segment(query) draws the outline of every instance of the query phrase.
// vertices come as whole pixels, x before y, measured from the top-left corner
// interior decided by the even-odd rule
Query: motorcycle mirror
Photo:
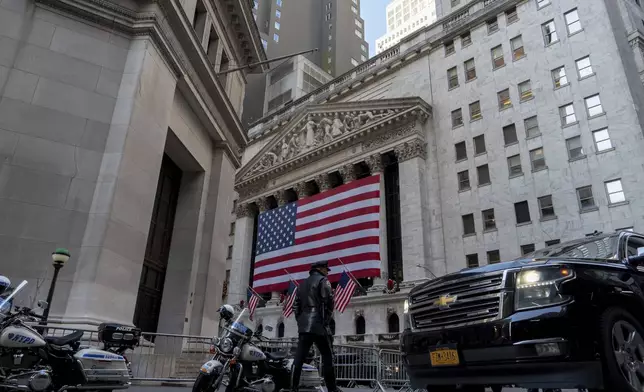
[[[47,301],[41,300],[39,300],[37,304],[38,307],[44,310],[46,310],[47,309],[49,305]]]

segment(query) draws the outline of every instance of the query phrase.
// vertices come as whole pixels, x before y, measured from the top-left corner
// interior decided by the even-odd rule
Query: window
[[[593,132],[593,136],[597,152],[609,150],[613,148],[612,143],[609,137],[608,131],[607,127]]]
[[[536,148],[538,149],[531,150],[530,153],[530,157],[533,171],[537,171],[542,170],[547,168],[544,155],[543,148]]]
[[[581,142],[581,136],[576,136],[566,140],[566,144],[568,152],[569,159],[572,160],[584,157],[584,153],[583,148]]]
[[[367,60],[367,58],[363,55],[361,55],[361,61],[363,62]]]
[[[361,31],[356,29],[355,31],[355,35],[360,38],[362,39],[363,37],[363,35]]]
[[[281,12],[280,10],[276,10],[275,13],[276,18],[281,18]]]
[[[331,13],[327,13],[326,17],[326,21],[328,21],[332,20],[332,15]],[[332,25],[330,23],[329,25],[329,29],[331,29]]]
[[[492,54],[493,64],[493,69],[497,69],[505,65],[504,60],[502,46],[500,45],[491,50]]]
[[[523,202],[514,203],[516,220],[517,224],[529,223],[531,221],[528,202],[526,201],[521,201]]]
[[[546,196],[540,197],[539,196],[538,201],[540,212],[541,219],[547,219],[555,217],[555,212],[551,195]]]
[[[531,253],[535,251],[535,246],[536,245],[532,244],[521,245],[521,252],[522,256],[524,256]]]
[[[363,23],[357,19],[354,19],[355,25],[360,28],[364,27],[363,26]]]
[[[261,41],[262,45],[265,50],[267,49],[267,46],[268,44],[266,40],[262,38]]]
[[[292,99],[292,90],[290,89],[285,92],[272,99],[268,102],[268,110],[269,112],[274,110]]]
[[[515,6],[505,12],[506,16],[506,20],[508,25],[515,22],[519,20],[518,14]]]
[[[278,6],[280,6],[281,8],[282,4],[282,0],[276,0],[277,7]]]
[[[485,137],[483,134],[473,138],[474,144],[474,149],[475,155],[486,153]]]
[[[495,218],[494,209],[490,209],[482,211],[483,227],[485,231],[492,230],[496,229],[496,223]]]
[[[491,251],[488,251],[487,254],[488,264],[495,264],[500,262],[500,254],[499,250],[495,250]]]
[[[471,121],[473,121],[478,120],[482,118],[480,105],[480,101],[472,102],[469,106],[470,113],[470,117]]]
[[[273,39],[275,42],[279,42],[279,36],[278,34],[274,34]]]
[[[448,56],[454,53],[455,53],[455,46],[453,41],[450,41],[444,44],[445,52],[445,56]]]
[[[604,113],[599,94],[597,94],[590,97],[585,98],[585,102],[588,114],[590,118],[597,116],[604,114]]]
[[[591,186],[587,186],[576,189],[580,208],[583,212],[583,210],[594,209],[596,205],[594,199]]]
[[[538,8],[542,8],[543,7],[550,4],[551,2],[551,0],[537,0],[537,4]]]
[[[466,171],[462,171],[457,174],[459,183],[459,191],[462,191],[470,189],[470,186],[469,173],[466,169]]]
[[[576,61],[576,65],[579,77],[581,79],[588,77],[593,75],[593,71],[590,60],[589,56],[580,59]]]
[[[502,110],[508,108],[512,106],[509,89],[505,89],[497,93],[499,108],[499,110]]]
[[[540,135],[540,131],[537,116],[533,116],[524,120],[524,124],[526,132],[526,137],[529,138],[535,137]]]
[[[545,242],[546,247],[552,246],[560,244],[561,241],[558,239],[554,239],[556,240],[550,240]]]
[[[613,204],[625,202],[626,200],[621,181],[620,179],[611,181],[607,181],[605,184],[610,204]]]
[[[519,142],[517,136],[516,132],[516,128],[514,124],[511,124],[504,127],[503,126],[503,131],[504,141],[506,146],[512,144]]]
[[[454,67],[447,71],[448,79],[448,85],[449,89],[450,89],[454,88],[459,86],[458,78],[457,69],[458,68]]]
[[[231,235],[231,236],[235,234],[235,222],[231,222],[230,226],[230,230],[229,235]]]
[[[498,20],[495,16],[495,18],[488,20],[487,23],[488,34],[491,34],[499,30],[498,24]]]
[[[558,37],[556,31],[556,27],[553,19],[550,21],[542,25],[542,28],[544,39],[546,45],[549,45],[558,41]]]
[[[509,171],[509,175],[510,177],[517,176],[523,174],[520,159],[520,155],[516,155],[511,157],[507,158]]]
[[[464,141],[456,144],[455,145],[456,157],[456,161],[467,159],[466,145]]]
[[[479,267],[478,254],[471,254],[466,256],[467,267],[470,268],[474,268]]]
[[[237,205],[238,202],[236,198],[234,201],[233,199],[233,204],[232,211],[230,212],[235,213],[236,213]]]
[[[462,217],[464,234],[465,235],[475,234],[475,230],[474,215],[472,214],[462,215]]]
[[[459,5],[460,1],[461,0],[451,0],[451,7],[454,7]]]
[[[569,84],[567,78],[565,70],[565,67],[561,67],[556,69],[552,71],[552,76],[554,84],[555,89],[561,87],[566,86]]]
[[[570,104],[560,107],[559,109],[561,120],[562,126],[567,126],[576,123],[577,121],[575,113],[573,104],[571,102]]]
[[[274,24],[276,30],[279,30],[281,25],[280,24],[280,23],[276,21]]]
[[[288,61],[281,64],[274,69],[270,75],[270,85],[274,84],[281,80],[290,74],[293,70],[294,65],[292,61]]]
[[[472,44],[471,34],[472,33],[468,32],[461,35],[461,43],[462,47],[465,47],[471,44]]]
[[[582,30],[582,27],[580,22],[578,13],[577,9],[575,9],[568,12],[564,15],[565,17],[566,22],[568,31],[568,34],[571,35],[578,32]]]
[[[452,127],[455,128],[463,125],[463,122],[462,111],[459,107],[459,109],[452,111]]]
[[[510,40],[512,41],[511,42],[511,47],[513,54],[513,60],[518,60],[524,57],[525,56],[525,52],[522,40],[522,36],[520,35]]]
[[[354,14],[358,14],[358,11],[356,7],[352,5],[351,8],[351,9]]]
[[[232,259],[233,250],[233,246],[228,246],[227,257],[227,259]]]
[[[466,81],[470,81],[476,78],[476,71],[474,59],[472,58],[464,63],[465,73],[465,77]]]
[[[353,58],[350,59],[351,63],[354,67],[359,65],[359,62]]]
[[[520,101],[525,101],[529,100],[534,97],[532,91],[531,86],[531,82],[532,81],[529,80],[519,83],[518,88],[520,96]]]
[[[361,44],[361,50],[366,53],[367,51],[367,49],[365,45],[363,44]]]
[[[490,167],[486,164],[478,167],[477,166],[478,186],[487,185],[491,183],[489,168]]]

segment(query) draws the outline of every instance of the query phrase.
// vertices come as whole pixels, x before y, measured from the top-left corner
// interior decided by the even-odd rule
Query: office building
[[[377,39],[375,43],[376,55],[397,44],[403,38],[408,35],[434,23],[437,19],[437,11],[436,0],[393,0],[386,6],[387,31],[384,35]]]

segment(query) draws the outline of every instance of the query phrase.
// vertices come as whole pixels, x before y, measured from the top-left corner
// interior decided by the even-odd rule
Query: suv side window
[[[630,235],[632,236],[627,237],[626,241],[627,241],[626,245],[627,257],[634,256],[638,255],[637,254],[637,249],[641,247],[644,247],[644,238],[639,237]]]

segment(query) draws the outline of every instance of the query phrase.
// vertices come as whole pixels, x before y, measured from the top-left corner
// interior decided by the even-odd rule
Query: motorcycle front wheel
[[[218,388],[214,388],[213,381],[213,375],[208,375],[200,373],[195,381],[193,387],[192,392],[215,392]]]

